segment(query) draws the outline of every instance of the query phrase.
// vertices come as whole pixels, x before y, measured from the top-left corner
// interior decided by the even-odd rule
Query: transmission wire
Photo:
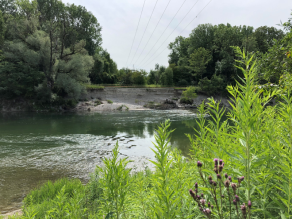
[[[213,1],[211,0],[205,5],[205,6],[197,15],[190,23],[186,26],[185,27],[179,34],[180,35],[197,17],[198,15],[199,17],[199,14]],[[167,49],[169,48],[166,47],[165,49],[161,51],[158,55],[154,57],[155,58],[150,61],[150,62],[153,61],[154,60]],[[144,66],[149,63],[149,62],[148,62],[143,65]]]
[[[179,9],[174,16],[167,26],[164,30],[162,34],[161,34],[159,38],[153,46],[149,51],[142,61],[141,62],[145,61],[144,60],[148,55],[160,39],[167,29],[173,20],[180,10],[187,0],[185,0],[182,4]]]
[[[137,32],[140,22],[141,17],[143,12],[146,0],[144,0],[143,6],[142,9],[139,20],[136,30],[134,38],[132,44],[129,54],[127,60],[126,65],[128,69],[128,61],[132,50],[133,44],[135,40]]]
[[[136,54],[143,39],[146,31],[148,27],[150,21],[152,17],[154,11],[156,7],[158,0],[157,0],[153,9],[150,17],[147,24],[142,37],[139,43],[136,51],[133,57],[133,58],[130,63],[134,60]]]
[[[149,42],[151,38],[157,27],[160,22],[160,20],[161,20],[163,16],[171,1],[172,0],[169,0],[169,1],[165,9],[158,22],[156,25],[156,26],[153,31],[147,42],[144,47],[138,58],[135,62],[136,63],[137,63],[139,59],[141,56],[141,55],[145,49]]]
[[[165,43],[168,39],[179,26],[187,16],[192,10],[196,4],[197,4],[199,0],[196,1],[196,2],[185,15],[181,21],[180,22],[175,28],[168,36],[161,44],[157,50],[155,50],[154,54],[160,49],[164,42]],[[144,64],[147,63],[148,63],[148,62],[151,58],[150,56]]]

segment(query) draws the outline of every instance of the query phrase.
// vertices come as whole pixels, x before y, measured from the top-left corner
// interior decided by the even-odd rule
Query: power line
[[[135,40],[136,36],[140,21],[144,8],[146,0],[144,0],[143,6],[142,9],[139,20],[136,30],[134,38],[132,44],[129,54],[127,60],[126,65],[128,68],[128,61],[132,50],[133,44]]]
[[[190,23],[186,26],[185,27],[179,34],[179,35],[193,22],[199,15],[212,1],[213,0],[210,0],[205,6],[196,16]],[[167,49],[169,48],[166,47],[165,49],[161,51],[158,55],[154,57],[154,60],[153,58],[150,62],[144,63],[146,64],[142,66],[144,66],[149,63],[156,59],[157,57]]]
[[[143,62],[146,57],[147,57],[150,52],[154,47],[160,39],[169,26],[172,22],[178,13],[181,9],[183,5],[184,5],[187,0],[185,0],[182,4],[179,9],[174,16],[167,26],[164,30],[162,34],[161,34],[159,38],[153,46],[149,51],[142,61],[140,62]]]
[[[136,54],[138,50],[142,40],[143,40],[145,33],[148,27],[150,21],[152,17],[154,11],[156,7],[158,0],[157,0],[153,9],[150,17],[147,24],[142,37],[139,43],[136,51],[131,62],[130,63],[132,62],[135,57]]]
[[[169,1],[165,9],[158,22],[156,25],[156,26],[153,31],[144,47],[137,60],[135,61],[137,62],[141,56],[141,55],[145,49],[149,42],[151,38],[157,27],[160,22],[160,20],[161,20],[163,16],[171,1],[172,0],[169,0]]]
[[[161,43],[160,47],[156,50],[155,50],[154,54],[160,49],[163,44],[164,43],[165,43],[172,34],[179,26],[182,22],[192,10],[198,2],[200,0],[197,0],[195,3],[186,14],[180,22],[175,28],[168,36],[164,41],[165,42]],[[151,60],[151,57],[149,57],[146,62],[147,64],[150,58]]]

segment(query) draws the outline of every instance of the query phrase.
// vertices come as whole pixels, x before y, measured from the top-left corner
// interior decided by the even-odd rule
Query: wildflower
[[[210,202],[208,202],[208,206],[210,209],[211,205]]]
[[[223,168],[223,165],[219,165],[219,173],[222,172]]]
[[[238,195],[235,195],[235,198],[238,203],[240,200]]]
[[[202,167],[202,163],[199,161],[198,160],[197,165],[200,169]]]
[[[248,207],[251,208],[252,206],[252,204],[250,200],[248,202]]]
[[[228,180],[227,179],[224,183],[224,184],[227,189],[230,185],[230,181]]]
[[[195,194],[197,194],[198,190],[196,188],[195,190]]]
[[[208,177],[209,182],[211,179],[212,181],[212,176],[211,175],[209,176]]]
[[[221,175],[219,174],[217,174],[217,179],[221,179]]]
[[[236,191],[237,185],[235,183],[231,183],[231,186],[234,191]]]
[[[206,200],[205,199],[201,199],[200,202],[204,207],[206,203]]]
[[[196,181],[195,186],[196,190],[198,187],[198,183]]]
[[[235,205],[237,205],[237,202],[235,198],[233,201],[234,206]]]
[[[223,198],[226,196],[222,195],[220,196]]]
[[[244,202],[243,205],[240,206],[240,208],[242,212],[243,217],[245,218],[246,216],[246,207]]]
[[[213,181],[213,184],[215,188],[217,186],[217,182],[215,181]]]
[[[204,196],[204,194],[202,192],[201,195],[202,199]]]
[[[202,211],[202,209],[203,208],[199,207],[199,210]]]
[[[244,176],[238,178],[238,182],[240,183],[244,180]]]
[[[230,175],[228,178],[231,183],[232,181],[232,179]]]
[[[215,206],[211,205],[211,209],[215,208],[213,207]]]
[[[211,186],[213,184],[213,180],[211,180],[209,182]]]
[[[215,166],[214,169],[213,169],[216,174],[219,174],[219,170],[217,166]]]
[[[211,210],[208,208],[206,208],[205,211],[206,215],[210,215],[211,214]]]
[[[220,158],[219,165],[223,165],[223,160],[221,159]]]
[[[218,158],[215,158],[214,160],[215,166],[218,165]]]
[[[226,172],[225,175],[224,175],[226,179],[228,178],[228,174]]]
[[[196,200],[196,196],[193,190],[191,189],[190,188],[189,192],[191,196],[192,196],[194,200]]]

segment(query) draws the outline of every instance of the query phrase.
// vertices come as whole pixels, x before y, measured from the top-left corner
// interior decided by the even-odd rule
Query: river
[[[171,129],[175,129],[172,135],[171,142],[172,147],[179,148],[186,157],[188,155],[189,147],[189,142],[184,133],[195,133],[192,127],[196,126],[196,114],[190,111],[182,110],[156,111],[154,110],[144,111],[112,112],[102,113],[5,113],[0,114],[0,212],[5,213],[20,208],[21,202],[27,193],[32,189],[48,180],[55,180],[62,177],[80,178],[85,184],[88,180],[89,173],[93,171],[96,165],[100,165],[103,157],[108,157],[116,141],[119,141],[121,156],[127,156],[134,161],[132,168],[143,168],[148,165],[148,159],[153,159],[153,153],[150,148],[153,147],[154,135],[155,130],[159,124],[167,119],[171,120]]]

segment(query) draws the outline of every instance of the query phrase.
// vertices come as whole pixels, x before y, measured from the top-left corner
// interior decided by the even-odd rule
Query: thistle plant
[[[200,193],[197,181],[194,186],[195,187],[194,191],[190,188],[189,192],[191,196],[197,204],[201,213],[207,218],[235,218],[246,219],[252,205],[251,201],[248,201],[247,205],[244,203],[242,203],[239,195],[241,187],[245,177],[243,176],[237,178],[237,183],[233,181],[232,177],[227,174],[228,173],[223,174],[224,166],[224,160],[215,158],[214,161],[214,167],[213,172],[216,177],[211,176],[213,175],[206,176],[205,172],[210,172],[209,170],[203,171],[203,163],[198,160],[197,164],[199,175],[202,180],[203,184],[201,188],[202,193]]]

